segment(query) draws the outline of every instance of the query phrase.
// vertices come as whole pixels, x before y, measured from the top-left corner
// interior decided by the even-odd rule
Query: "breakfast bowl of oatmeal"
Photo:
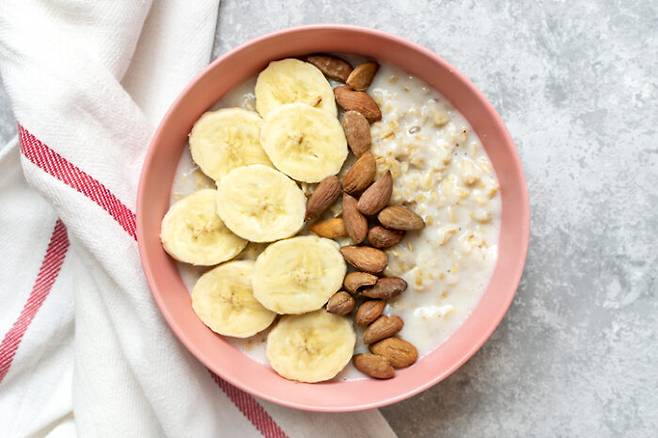
[[[185,89],[164,118],[151,141],[142,174],[138,196],[138,240],[144,271],[155,299],[169,325],[182,342],[210,371],[246,392],[289,407],[330,412],[362,410],[392,404],[432,386],[456,370],[480,348],[500,322],[512,300],[524,267],[530,229],[527,191],[518,155],[500,117],[480,92],[456,70],[431,51],[384,32],[347,26],[319,25],[284,30],[254,40],[217,59]]]

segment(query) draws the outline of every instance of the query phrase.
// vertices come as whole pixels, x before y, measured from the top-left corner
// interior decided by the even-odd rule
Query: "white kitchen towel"
[[[256,399],[210,373],[186,351],[169,330],[155,306],[142,273],[135,240],[135,197],[141,164],[151,132],[181,88],[210,61],[219,0],[100,0],[96,1],[54,0],[0,0],[0,72],[19,125],[19,138],[0,152],[0,399],[0,429],[2,436],[82,436],[199,437],[232,436],[394,436],[378,410],[351,414],[316,414],[287,409]]]

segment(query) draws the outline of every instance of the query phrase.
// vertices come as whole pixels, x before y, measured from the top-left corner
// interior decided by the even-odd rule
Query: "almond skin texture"
[[[344,222],[342,218],[330,218],[322,221],[317,222],[310,227],[310,231],[318,235],[318,236],[332,239],[336,239],[348,236],[347,232],[345,228]]]
[[[370,245],[376,248],[383,249],[389,248],[399,243],[403,238],[406,232],[397,230],[390,230],[384,227],[377,225],[369,230],[367,238]]]
[[[395,337],[391,337],[370,345],[370,351],[375,354],[380,355],[388,359],[392,366],[397,369],[408,367],[417,361],[418,355],[417,349],[410,343],[402,339]]]
[[[385,357],[374,354],[366,353],[354,356],[353,361],[356,368],[363,373],[371,377],[379,379],[388,379],[394,377],[395,371],[389,361]]]
[[[313,193],[308,200],[306,210],[305,221],[311,221],[318,217],[337,200],[342,190],[340,180],[335,176],[329,176],[322,180],[318,185]]]
[[[368,226],[367,219],[357,210],[357,200],[348,194],[343,194],[343,210],[342,215],[347,233],[355,244],[361,243],[365,240],[368,230]]]
[[[326,307],[328,312],[339,315],[343,316],[347,315],[352,312],[354,308],[356,303],[353,297],[349,293],[342,291],[336,293],[329,299]]]
[[[392,177],[390,171],[386,171],[386,173],[366,189],[359,199],[357,207],[360,212],[366,215],[374,215],[387,206],[391,198],[393,183]]]
[[[397,316],[380,316],[378,319],[368,326],[363,335],[364,344],[370,344],[392,336],[399,332],[402,328],[404,324],[401,318]]]
[[[368,62],[359,65],[353,69],[346,81],[347,85],[348,85],[355,90],[364,91],[369,87],[373,79],[379,68],[378,64],[374,62]]]
[[[386,267],[388,260],[386,253],[380,250],[374,248],[362,246],[347,246],[341,248],[340,251],[347,262],[358,270],[373,273],[378,273],[383,271]]]
[[[378,219],[381,224],[388,228],[407,231],[410,230],[419,230],[424,228],[425,224],[422,218],[411,210],[399,205],[385,207],[378,215]]]
[[[361,192],[370,186],[374,180],[376,173],[376,160],[373,154],[368,151],[359,158],[346,173],[343,179],[343,190],[348,193],[353,194]]]
[[[341,122],[346,138],[349,147],[355,156],[359,157],[369,150],[372,142],[369,122],[362,114],[356,111],[346,111],[343,116]]]
[[[360,288],[364,287],[373,286],[377,283],[378,277],[372,274],[364,272],[358,272],[354,271],[356,272],[351,272],[346,275],[343,283],[346,290],[353,294],[356,294]]]
[[[358,308],[355,315],[355,321],[357,325],[362,326],[367,326],[373,322],[381,316],[384,310],[386,303],[380,300],[370,300],[368,301],[364,301]]]
[[[381,120],[381,112],[377,104],[367,93],[353,90],[349,87],[345,86],[339,86],[334,89],[334,93],[338,104],[343,110],[348,111],[352,110],[360,113],[371,123]]]
[[[312,55],[305,59],[316,67],[326,76],[332,79],[337,80],[345,83],[353,70],[352,66],[344,60],[334,56],[324,55]]]
[[[361,294],[366,297],[387,300],[398,296],[407,289],[407,285],[406,281],[398,277],[384,277],[378,279],[376,283],[373,287],[363,290]]]

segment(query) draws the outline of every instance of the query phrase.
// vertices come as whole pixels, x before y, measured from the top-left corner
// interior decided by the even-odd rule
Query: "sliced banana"
[[[272,111],[263,124],[261,131],[261,143],[268,156],[276,168],[296,180],[311,183],[318,182],[328,176],[338,174],[348,154],[347,142],[342,128],[337,118],[324,111],[313,108],[301,102],[283,105]]]
[[[320,309],[341,286],[346,272],[346,266],[337,243],[329,239],[312,236],[300,236],[273,243],[258,256],[252,278],[252,283],[256,299],[269,309],[282,314],[298,314]]]
[[[306,198],[295,182],[282,173],[270,167],[258,164],[235,168],[220,180],[218,185],[217,196],[217,212],[228,228],[239,236],[253,242],[269,242],[289,237],[298,232],[303,225],[304,219]]]
[[[160,237],[165,251],[177,260],[195,265],[210,266],[229,260],[239,254],[247,244],[247,241],[233,234],[225,225],[216,212],[216,203],[217,191],[212,189],[203,189],[189,195],[173,204],[162,220]]]
[[[226,108],[204,114],[195,124],[190,134],[189,142],[192,159],[204,173],[215,180],[219,180],[234,168],[251,164],[257,164],[272,165],[260,144],[260,132],[262,120],[257,113],[239,108]]]
[[[337,111],[333,90],[331,86],[320,70],[311,64],[297,59],[290,58],[282,60],[270,62],[267,68],[258,75],[255,90],[257,111],[264,118],[273,110],[281,105],[294,102],[301,102],[322,110],[336,117]]]
[[[233,261],[221,265],[203,274],[196,283],[191,294],[193,309],[203,323],[215,332],[222,335],[243,338],[252,336],[268,327],[274,320],[277,314],[265,308],[254,298],[251,285],[251,280],[254,262],[250,261]]]
[[[322,309],[315,312],[302,315],[292,315],[283,317],[269,334],[267,339],[266,354],[272,368],[284,378],[303,382],[312,383],[328,380],[336,376],[351,360],[355,345],[356,338],[351,322],[346,318],[331,314]]]

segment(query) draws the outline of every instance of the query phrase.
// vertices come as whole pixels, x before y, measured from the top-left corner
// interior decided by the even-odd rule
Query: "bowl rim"
[[[436,53],[420,45],[399,36],[379,30],[359,26],[339,24],[313,24],[287,28],[270,32],[250,40],[232,49],[215,59],[191,80],[177,96],[161,120],[150,140],[141,171],[137,196],[137,240],[141,263],[152,295],[171,330],[186,348],[207,368],[233,385],[255,396],[287,407],[316,412],[342,412],[357,411],[382,407],[407,399],[429,388],[451,375],[475,354],[484,344],[499,325],[509,308],[517,291],[525,266],[530,238],[530,207],[527,184],[518,152],[502,118],[484,95],[469,79]],[[202,349],[191,342],[174,320],[173,314],[165,303],[164,299],[154,288],[156,274],[149,263],[149,256],[144,239],[144,210],[147,196],[145,187],[147,173],[155,158],[156,153],[155,146],[176,109],[186,96],[205,75],[236,53],[260,44],[266,40],[288,34],[292,35],[310,31],[345,31],[369,34],[378,38],[391,41],[431,59],[456,77],[458,81],[471,92],[500,131],[506,143],[511,146],[509,151],[510,165],[518,174],[520,196],[520,217],[521,227],[517,235],[519,248],[518,259],[507,279],[508,291],[497,310],[491,317],[488,324],[469,345],[458,360],[422,383],[384,399],[366,402],[357,402],[344,406],[324,406],[303,401],[291,400],[275,396],[255,385],[249,386],[236,379],[233,375],[224,373],[213,364],[205,362]],[[453,333],[442,344],[452,337]],[[486,294],[486,289],[480,299]],[[480,300],[474,310],[480,305]],[[460,326],[466,323],[467,319]]]

